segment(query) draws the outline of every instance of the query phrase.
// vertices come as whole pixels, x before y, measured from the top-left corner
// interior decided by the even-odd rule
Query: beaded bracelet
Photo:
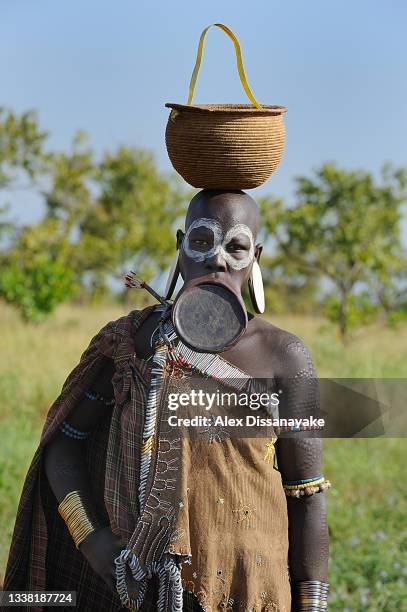
[[[90,432],[86,432],[75,428],[71,425],[65,420],[64,420],[59,427],[60,431],[65,434],[65,435],[74,439],[80,440],[84,440],[89,437]]]
[[[286,495],[289,497],[295,497],[297,498],[305,496],[309,496],[322,491],[326,490],[331,487],[330,481],[326,480],[323,475],[312,478],[294,481],[286,482],[283,483],[283,487]]]
[[[89,390],[84,393],[85,398],[92,401],[99,401],[109,408],[111,406],[115,403],[115,399],[113,398],[108,399],[97,393]]]
[[[306,431],[319,431],[324,429],[324,425],[317,425],[314,424],[310,425],[295,425],[291,426],[287,425],[282,425],[278,427],[279,434],[280,433],[286,433],[293,432],[291,433]]]
[[[323,474],[311,478],[295,480],[296,481],[284,481],[284,486],[290,487],[291,486],[302,485],[318,481],[319,480],[324,478]]]

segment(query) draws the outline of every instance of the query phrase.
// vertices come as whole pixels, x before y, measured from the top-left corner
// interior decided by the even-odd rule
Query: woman
[[[288,433],[282,430],[275,445],[274,431],[267,430],[268,437],[235,434],[227,427],[207,424],[188,436],[169,426],[168,392],[190,393],[195,384],[204,389],[226,388],[248,394],[255,389],[271,389],[280,396],[279,416],[305,418],[318,412],[318,385],[309,352],[299,338],[249,313],[246,327],[237,342],[214,354],[191,348],[173,324],[170,305],[163,304],[130,314],[106,326],[95,336],[48,413],[41,440],[27,476],[17,516],[4,589],[75,590],[78,610],[117,610],[123,607],[144,610],[281,610],[326,610],[327,593],[328,536],[324,490],[329,486],[321,471],[321,441],[314,431],[305,433],[299,425]],[[186,217],[185,232],[177,232],[177,261],[168,284],[173,287],[180,272],[186,288],[204,279],[238,300],[247,281],[255,310],[260,311],[263,299],[259,268],[261,246],[255,243],[259,219],[258,205],[245,192],[203,190],[192,199]],[[215,297],[198,307],[207,311],[203,332],[210,336],[213,328],[226,333],[237,310],[233,307],[230,321],[223,321]],[[184,316],[185,328],[193,329],[196,305],[193,300]],[[234,416],[247,414],[247,406],[233,405]],[[193,416],[195,408],[186,402],[187,416]]]

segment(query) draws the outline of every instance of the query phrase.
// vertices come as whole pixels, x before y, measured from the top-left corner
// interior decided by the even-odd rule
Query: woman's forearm
[[[309,497],[295,498],[288,498],[287,502],[289,525],[289,562],[291,581],[296,582],[314,580],[327,582],[329,547],[329,536],[326,518],[326,504],[325,493],[318,493]]]

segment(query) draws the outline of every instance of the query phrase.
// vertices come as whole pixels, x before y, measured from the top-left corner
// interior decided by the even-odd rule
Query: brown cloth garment
[[[150,312],[149,308],[128,315],[106,325],[94,338],[63,386],[61,394],[49,410],[38,447],[26,477],[18,509],[4,584],[4,590],[73,590],[77,592],[77,609],[91,612],[122,610],[120,599],[91,568],[81,553],[76,549],[57,509],[57,502],[44,473],[42,451],[62,422],[91,386],[108,359],[114,359],[116,372],[112,380],[116,402],[111,417],[104,419],[85,442],[87,468],[92,477],[92,492],[98,517],[126,542],[131,538],[139,518],[138,483],[142,437],[143,411],[147,401],[151,364],[136,357],[132,335]],[[189,547],[192,554],[192,565],[182,564],[183,587],[197,595],[206,610],[226,609],[252,611],[273,610],[287,612],[290,608],[290,593],[287,566],[288,532],[285,498],[279,473],[263,461],[265,440],[258,440],[257,448],[245,440],[246,448],[240,447],[237,440],[228,440],[226,445],[183,439],[184,456],[180,475],[185,492],[177,521],[179,540],[173,540],[169,552],[181,552]],[[141,610],[155,610],[156,586],[153,576]],[[34,606],[28,609],[40,612],[47,607]],[[184,596],[184,609],[192,609]],[[220,513],[228,510],[227,520]],[[245,514],[249,506],[250,518]]]
[[[279,472],[269,459],[267,449],[270,438],[263,435],[254,438],[251,428],[236,428],[225,421],[225,416],[236,420],[251,412],[247,406],[232,405],[224,401],[222,405],[211,408],[210,414],[214,421],[214,425],[193,427],[182,439],[181,494],[179,500],[179,510],[169,551],[178,554],[191,554],[190,563],[182,563],[181,570],[183,587],[196,595],[203,608],[208,611],[226,610],[236,612],[290,612],[291,600],[287,562],[288,550],[288,522],[286,500]],[[189,389],[199,387],[205,394],[217,391],[221,394],[234,391],[210,379],[197,380],[196,376],[186,377],[171,384],[170,392],[189,393]],[[204,411],[188,406],[177,410],[176,416],[190,419]],[[216,417],[222,415],[223,423],[216,425]]]

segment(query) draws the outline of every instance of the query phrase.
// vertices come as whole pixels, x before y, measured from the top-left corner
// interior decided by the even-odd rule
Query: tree
[[[263,197],[262,204],[265,226],[273,236],[279,263],[287,272],[288,276],[301,276],[311,282],[318,278],[320,290],[325,295],[325,310],[328,317],[338,325],[341,338],[345,341],[350,330],[359,324],[370,322],[382,311],[393,312],[400,309],[400,300],[396,299],[396,273],[406,268],[406,255],[400,240],[400,223],[402,215],[402,206],[406,199],[407,171],[403,169],[395,170],[387,164],[382,169],[381,184],[377,184],[369,172],[341,170],[332,163],[323,165],[312,178],[300,177],[296,179],[296,204],[287,208],[281,200]]]
[[[175,242],[173,224],[185,207],[186,193],[180,182],[173,176],[166,176],[157,169],[153,155],[145,150],[120,146],[116,152],[106,152],[99,163],[93,162],[91,152],[85,148],[85,142],[82,136],[75,140],[72,152],[59,154],[55,159],[51,190],[46,193],[47,217],[57,220],[64,228],[71,241],[70,263],[79,283],[83,283],[86,276],[88,284],[97,289],[106,286],[110,277],[122,278],[125,272],[132,267],[138,270],[147,280],[164,269],[168,265],[170,257],[174,251]]]
[[[97,179],[100,192],[81,224],[81,239],[85,248],[84,257],[91,261],[93,269],[98,269],[98,259],[91,255],[96,244],[108,259],[111,271],[122,277],[130,264],[148,279],[163,270],[167,266],[175,248],[175,233],[172,225],[182,214],[185,207],[186,193],[180,181],[173,175],[169,177],[159,172],[152,154],[143,150],[121,146],[115,153],[106,153],[97,169]],[[106,244],[110,245],[110,251],[106,253]]]
[[[0,192],[8,193],[12,191],[32,188],[37,177],[44,169],[47,157],[42,149],[48,133],[40,130],[35,111],[28,111],[18,115],[9,109],[0,106]],[[9,235],[15,228],[14,223],[5,218],[10,209],[9,205],[0,204],[0,241],[4,235]]]
[[[0,107],[0,188],[18,188],[30,186],[30,182],[26,184],[18,182],[27,178],[33,180],[43,169],[44,161],[46,157],[43,151],[44,142],[48,133],[39,129],[36,111],[28,111],[18,116],[13,111]]]
[[[66,294],[67,279],[63,276],[60,262],[50,260],[45,252],[27,250],[27,244],[23,245],[29,230],[22,230],[11,221],[4,218],[10,211],[9,205],[1,205],[0,215],[5,220],[0,220],[0,239],[7,238],[0,253],[0,294],[7,301],[16,305],[26,320],[37,320]],[[6,194],[35,187],[37,179],[46,172],[49,156],[44,153],[43,147],[48,133],[39,129],[36,111],[27,111],[19,116],[11,110],[0,107],[0,190]]]
[[[40,321],[50,314],[58,304],[64,302],[72,296],[75,288],[75,281],[72,272],[67,265],[67,255],[70,249],[65,236],[58,234],[59,229],[53,220],[47,220],[36,224],[20,229],[18,237],[3,259],[3,269],[0,278],[0,293],[6,301],[17,307],[25,321]]]
[[[0,187],[7,191],[35,187],[45,200],[45,215],[40,221],[29,226],[16,227],[6,221],[0,223],[0,232],[9,234],[9,239],[0,256],[0,293],[4,299],[16,305],[26,319],[38,319],[51,312],[56,304],[69,298],[74,289],[95,297],[108,292],[113,278],[121,278],[129,268],[135,268],[148,279],[165,269],[174,250],[175,241],[173,224],[184,209],[187,193],[174,174],[168,176],[158,170],[153,155],[145,150],[121,146],[115,151],[105,153],[100,160],[96,161],[85,132],[79,130],[74,136],[71,151],[44,153],[43,147],[47,134],[39,129],[35,113],[31,111],[19,116],[3,109],[0,113]]]

